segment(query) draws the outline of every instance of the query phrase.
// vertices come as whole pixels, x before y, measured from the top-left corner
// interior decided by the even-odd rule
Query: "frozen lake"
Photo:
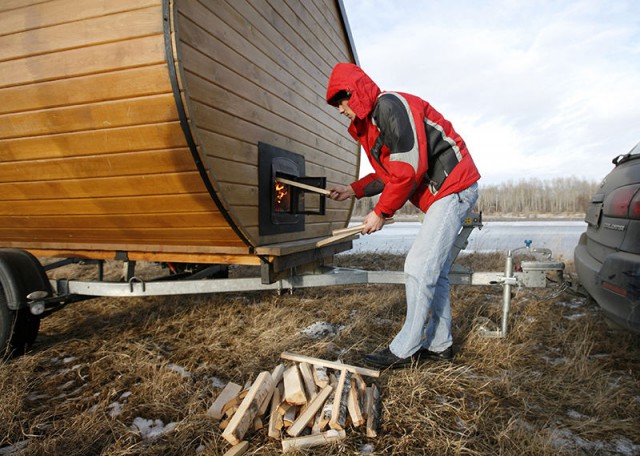
[[[582,232],[586,230],[586,223],[582,221],[519,221],[517,222],[484,222],[481,230],[475,229],[470,236],[468,245],[465,251],[470,252],[505,251],[525,246],[524,240],[532,240],[532,247],[552,249],[554,259],[572,259],[574,249]],[[420,222],[396,222],[371,235],[361,236],[353,242],[353,248],[349,253],[357,253],[369,251],[401,253],[406,253],[413,242],[420,226]],[[355,225],[360,223],[351,223]]]

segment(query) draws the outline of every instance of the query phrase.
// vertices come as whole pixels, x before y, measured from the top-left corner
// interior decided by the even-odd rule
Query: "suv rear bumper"
[[[615,252],[608,255],[603,264],[590,255],[587,249],[587,235],[583,233],[574,252],[575,267],[582,285],[599,305],[607,317],[616,323],[640,335],[640,255],[621,252]]]

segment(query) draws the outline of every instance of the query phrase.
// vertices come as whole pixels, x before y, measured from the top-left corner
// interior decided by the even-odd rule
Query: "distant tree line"
[[[480,195],[477,204],[477,209],[487,215],[516,214],[531,216],[537,214],[581,214],[585,212],[591,198],[596,191],[598,183],[593,181],[571,177],[560,177],[549,180],[543,180],[535,178],[522,179],[516,182],[509,181],[494,185],[483,185],[480,180]],[[363,198],[355,202],[353,216],[363,216],[373,209],[378,199],[378,196],[371,198]],[[398,211],[396,215],[418,215],[419,211],[412,204],[407,203]]]

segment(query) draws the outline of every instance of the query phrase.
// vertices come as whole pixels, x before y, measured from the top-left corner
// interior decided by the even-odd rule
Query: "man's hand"
[[[355,196],[355,193],[350,185],[338,185],[330,187],[328,190],[332,193],[328,195],[330,199],[338,201],[342,201]]]
[[[384,217],[380,216],[373,211],[371,211],[363,220],[364,225],[365,225],[361,232],[363,234],[370,234],[379,230],[384,226],[385,221]]]

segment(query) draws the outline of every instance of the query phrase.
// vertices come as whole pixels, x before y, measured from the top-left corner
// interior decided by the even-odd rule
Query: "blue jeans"
[[[443,351],[452,345],[450,292],[448,275],[451,264],[450,256],[452,248],[464,221],[471,211],[478,197],[478,188],[477,183],[460,192],[444,197],[432,204],[425,214],[424,220],[415,240],[406,258],[404,267],[407,308],[404,325],[389,346],[392,353],[401,358],[409,357],[422,348],[437,352]]]

